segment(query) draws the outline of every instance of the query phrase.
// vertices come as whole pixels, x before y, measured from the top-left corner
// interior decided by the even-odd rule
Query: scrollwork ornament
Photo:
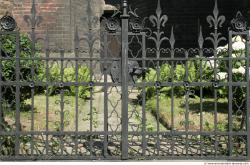
[[[248,25],[246,20],[240,11],[238,11],[235,18],[234,19],[233,18],[231,22],[232,28],[234,31],[246,31],[247,29],[247,27]]]

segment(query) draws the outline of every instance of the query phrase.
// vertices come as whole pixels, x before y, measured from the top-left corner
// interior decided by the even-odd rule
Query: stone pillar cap
[[[118,10],[117,7],[114,6],[109,4],[105,4],[104,7],[104,11],[109,11]]]

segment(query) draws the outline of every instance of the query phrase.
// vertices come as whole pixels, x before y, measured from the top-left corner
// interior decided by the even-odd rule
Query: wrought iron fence
[[[234,159],[249,160],[250,145],[249,140],[250,133],[249,129],[250,101],[249,47],[250,35],[247,22],[239,11],[228,30],[228,37],[223,36],[220,31],[226,18],[220,14],[216,0],[212,14],[207,17],[207,21],[211,29],[211,34],[203,34],[201,26],[197,40],[199,47],[187,49],[175,48],[175,35],[174,28],[170,29],[171,35],[167,37],[163,29],[169,18],[163,12],[160,0],[158,0],[155,13],[146,18],[140,18],[132,8],[127,7],[127,0],[123,1],[121,11],[116,12],[112,17],[103,19],[102,25],[105,27],[96,31],[91,28],[92,19],[88,19],[89,30],[86,35],[80,36],[75,26],[74,55],[67,56],[65,50],[61,48],[55,50],[49,47],[49,33],[44,34],[44,38],[39,38],[41,46],[36,35],[36,27],[43,20],[37,14],[34,0],[32,4],[31,15],[24,17],[31,27],[29,37],[20,33],[16,28],[16,22],[10,17],[6,16],[1,19],[0,46],[1,50],[0,57],[1,61],[0,68],[0,98],[1,102],[0,111],[0,160],[15,160],[84,159],[187,159]],[[88,52],[81,50],[84,43],[88,46]],[[100,51],[93,46],[100,41]],[[228,40],[228,45],[222,47],[221,42]],[[205,48],[206,43],[212,43],[213,47]],[[88,4],[88,11],[92,10]]]

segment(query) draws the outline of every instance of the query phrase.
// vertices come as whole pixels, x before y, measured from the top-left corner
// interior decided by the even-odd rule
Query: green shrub
[[[178,64],[174,66],[173,70],[174,74],[172,76],[171,71],[171,65],[167,64],[162,65],[160,68],[160,76],[158,80],[162,83],[167,82],[185,82],[186,80],[189,82],[195,81],[197,78],[195,64],[194,62],[187,62],[188,72],[186,72],[186,69],[185,64]],[[147,82],[157,82],[157,72],[154,68],[150,68],[148,73],[147,73],[144,81]],[[149,99],[153,97],[157,94],[157,91],[155,86],[147,86],[145,89],[146,95],[146,99]],[[171,96],[171,91],[172,87],[170,86],[162,86],[158,89],[160,94],[167,96]],[[185,88],[182,84],[181,86],[178,86],[174,87],[174,92],[175,96],[180,97],[184,95],[185,93]]]
[[[69,67],[64,69],[63,72],[63,82],[67,82],[76,83],[76,82],[81,83],[89,83],[91,80],[90,72],[89,68],[85,66],[82,66],[78,68],[78,82],[76,79],[76,69],[73,67]],[[57,65],[53,65],[50,69],[49,73],[49,77],[47,81],[52,82],[61,82],[61,68]],[[85,99],[90,97],[90,93],[91,87],[88,85],[79,85],[78,90],[78,96],[81,98]],[[68,91],[66,94],[71,96],[75,96],[76,94],[76,86],[74,85],[72,85],[68,87],[63,87]],[[61,88],[57,86],[51,86],[49,89],[51,95],[57,94],[57,90],[58,92]]]
[[[2,81],[8,82],[9,81],[16,81],[16,69],[20,69],[20,82],[31,82],[32,80],[32,68],[34,68],[34,76],[39,74],[41,71],[43,67],[42,66],[42,62],[38,60],[29,60],[26,58],[37,57],[38,57],[39,46],[36,43],[35,48],[35,52],[36,52],[33,56],[32,49],[32,42],[27,35],[23,34],[20,34],[20,53],[19,51],[20,59],[18,61],[20,65],[20,68],[16,68],[17,61],[16,56],[16,44],[17,46],[16,40],[16,36],[8,34],[6,35],[0,35],[0,40],[2,52],[4,52],[4,54],[2,54],[3,58],[1,62],[2,68]],[[16,99],[15,97],[16,89],[14,85],[9,88],[2,89],[6,92],[3,93],[3,98],[10,106],[14,106],[13,101],[14,103]],[[22,86],[20,89],[20,102],[22,103],[27,99],[31,97],[31,88],[28,86]]]

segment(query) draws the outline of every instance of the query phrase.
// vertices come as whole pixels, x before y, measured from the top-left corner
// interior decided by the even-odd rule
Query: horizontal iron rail
[[[145,133],[141,132],[136,132],[128,131],[128,134],[131,135],[135,135],[139,136],[144,135],[156,135],[171,136],[188,135],[192,135],[215,136],[215,135],[224,136],[232,135],[239,136],[246,136],[248,132],[244,131],[239,132],[235,131],[231,132],[211,131],[202,131],[204,132],[196,131],[175,131],[161,132],[163,131],[155,132],[151,132],[145,131]],[[63,131],[59,132],[53,131],[26,131],[28,132],[23,131],[18,133],[20,134],[19,135],[25,136],[34,135],[46,135],[57,136],[70,135],[75,136],[75,135],[79,136],[86,135],[121,135],[121,131],[111,132],[113,131],[104,132],[106,131],[94,131],[90,132],[78,131],[79,132],[71,131]],[[15,132],[0,132],[0,136],[14,136],[15,134]]]
[[[30,86],[31,84],[32,83],[33,87],[44,86],[56,86],[60,87],[81,86],[89,86],[90,82],[64,82],[61,84],[62,82],[22,82],[10,81],[6,81],[4,82],[0,82],[2,86],[7,86],[5,87],[18,85],[25,86]],[[231,86],[238,87],[247,87],[248,83],[249,82],[222,82],[218,81],[218,87],[223,87],[233,85]],[[205,86],[203,87],[212,86],[214,82],[209,82],[205,80],[203,81],[205,82],[191,82],[189,83],[189,87],[200,87]],[[93,87],[102,86],[108,85],[106,86],[111,87],[121,86],[121,84],[120,83],[116,83],[110,82],[111,83],[99,82],[93,82],[95,83],[91,86]],[[161,82],[160,86],[174,86],[172,87],[184,86],[186,82],[182,81],[180,82]],[[137,83],[129,83],[128,86],[139,87],[148,86],[150,87],[155,86],[155,82],[151,81],[153,82]]]

